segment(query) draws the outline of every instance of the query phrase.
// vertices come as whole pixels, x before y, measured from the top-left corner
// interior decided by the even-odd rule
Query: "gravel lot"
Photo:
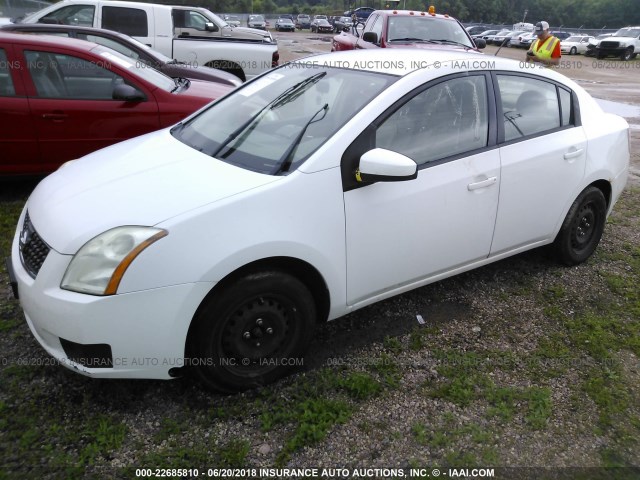
[[[0,478],[134,478],[138,468],[200,469],[199,478],[210,468],[396,468],[458,468],[521,467],[497,472],[496,478],[550,478],[559,473],[572,478],[640,478],[640,430],[640,227],[640,117],[631,115],[633,160],[629,186],[611,217],[596,255],[585,264],[574,268],[559,267],[539,249],[390,299],[321,327],[300,372],[263,390],[225,397],[200,390],[188,378],[170,382],[93,380],[76,375],[52,363],[31,335],[6,284],[8,275],[1,270],[0,298]],[[640,106],[640,60],[625,66],[617,60],[595,63],[578,55],[562,70],[598,98]],[[0,198],[0,255],[5,258],[17,216],[34,182],[2,183]],[[282,61],[330,49],[330,37],[298,33],[278,33]],[[523,58],[523,50],[501,49],[500,55]],[[197,477],[193,472],[172,471],[169,476]]]

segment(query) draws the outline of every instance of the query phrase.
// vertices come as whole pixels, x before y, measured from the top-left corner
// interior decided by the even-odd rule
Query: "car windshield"
[[[138,62],[107,47],[98,45],[91,51],[100,56],[107,65],[114,64],[121,68],[125,69],[164,90],[170,92],[176,88],[176,84],[175,80],[146,65],[142,62]]]
[[[271,175],[284,174],[294,170],[362,108],[399,77],[392,75],[301,63],[282,66],[246,84],[234,93],[213,104],[201,113],[173,129],[172,134],[179,140],[195,149],[220,160],[245,169]]]
[[[572,36],[562,41],[567,43],[572,42],[578,43],[581,41],[582,37]]]
[[[263,17],[259,15],[255,15],[257,16],[252,16],[250,20],[254,22],[264,22],[264,17]]]
[[[399,41],[405,41],[418,42],[423,41],[461,44],[470,48],[475,48],[465,30],[460,24],[453,20],[443,19],[435,19],[419,16],[394,16],[389,18],[388,23],[388,38],[390,42]]]
[[[622,28],[615,33],[614,36],[619,37],[636,37],[640,36],[640,28]]]

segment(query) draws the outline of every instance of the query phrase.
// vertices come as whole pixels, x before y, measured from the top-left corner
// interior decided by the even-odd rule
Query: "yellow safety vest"
[[[533,43],[531,49],[534,52],[540,57],[544,59],[550,59],[554,50],[556,46],[560,41],[558,38],[552,36],[552,37],[546,40],[546,44],[541,48],[543,49],[538,49],[538,45],[541,41],[537,38]]]

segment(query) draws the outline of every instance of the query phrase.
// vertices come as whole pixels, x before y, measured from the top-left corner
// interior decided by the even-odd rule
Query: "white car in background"
[[[593,36],[585,35],[575,35],[567,38],[566,40],[562,40],[560,46],[562,54],[567,54],[571,55],[580,54],[584,54],[590,41],[595,38]]]
[[[177,125],[103,149],[60,168],[36,187],[21,214],[13,242],[9,272],[33,335],[48,352],[68,368],[92,377],[168,379],[192,371],[208,387],[228,392],[252,388],[276,380],[300,362],[318,322],[334,319],[386,298],[537,247],[550,245],[560,262],[571,266],[586,261],[598,246],[605,223],[627,181],[630,153],[627,121],[604,111],[582,87],[551,69],[531,69],[516,61],[494,56],[486,63],[474,53],[444,50],[380,49],[338,52],[300,60],[272,70],[242,86]]]

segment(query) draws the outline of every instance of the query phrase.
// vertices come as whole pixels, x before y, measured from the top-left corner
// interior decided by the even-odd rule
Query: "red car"
[[[0,153],[0,175],[39,174],[51,172],[63,163],[120,141],[174,124],[206,104],[230,91],[233,87],[209,82],[181,79],[175,80],[108,48],[84,41],[57,37],[0,33]]]

